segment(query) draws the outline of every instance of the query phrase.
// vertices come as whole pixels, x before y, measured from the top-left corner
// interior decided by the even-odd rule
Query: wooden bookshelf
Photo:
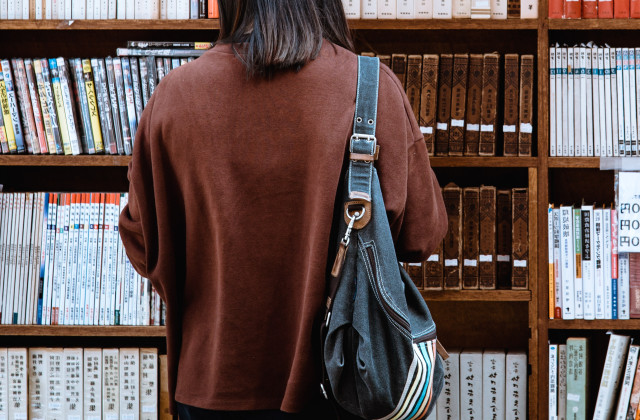
[[[564,30],[595,31],[602,30],[636,30],[640,29],[640,19],[547,19],[549,30]]]
[[[640,330],[640,319],[622,320],[570,320],[554,319],[549,321],[549,329],[552,330]]]
[[[0,325],[0,336],[46,336],[69,337],[160,337],[162,338],[166,336],[166,328],[163,326],[65,326],[17,325]]]
[[[483,167],[490,168],[494,167],[517,168],[536,167],[538,163],[537,158],[525,157],[430,157],[431,167]]]
[[[426,301],[469,301],[492,302],[527,302],[531,301],[531,291],[527,290],[451,290],[437,291],[423,290],[421,292]]]
[[[600,169],[600,157],[550,157],[548,160],[548,168],[593,168]]]
[[[131,160],[131,156],[107,155],[82,155],[74,156],[52,155],[0,155],[0,166],[57,166],[80,167],[88,167],[92,166],[105,167],[110,167],[127,166]]]

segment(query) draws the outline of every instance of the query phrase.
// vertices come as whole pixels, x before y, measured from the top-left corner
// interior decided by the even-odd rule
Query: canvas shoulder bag
[[[325,397],[332,400],[349,413],[367,419],[424,419],[430,412],[443,386],[443,365],[436,349],[436,327],[425,301],[407,274],[398,262],[374,163],[379,150],[375,135],[378,96],[379,58],[358,57],[358,82],[353,134],[350,140],[349,157],[338,227],[340,240],[328,284],[328,294],[321,332],[322,338],[323,379],[321,387]]]

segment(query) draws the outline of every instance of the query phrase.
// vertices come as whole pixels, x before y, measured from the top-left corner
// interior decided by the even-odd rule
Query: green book
[[[567,388],[566,405],[566,420],[587,420],[587,383],[588,371],[587,338],[579,337],[581,338],[567,338],[567,359],[566,384]]]

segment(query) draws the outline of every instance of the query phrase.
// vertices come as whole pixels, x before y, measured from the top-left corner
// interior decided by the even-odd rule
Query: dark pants
[[[208,410],[187,405],[177,402],[179,420],[332,420],[338,418],[333,409],[327,401],[319,399],[308,407],[303,413],[293,414],[284,412],[277,410],[234,411],[228,411]]]

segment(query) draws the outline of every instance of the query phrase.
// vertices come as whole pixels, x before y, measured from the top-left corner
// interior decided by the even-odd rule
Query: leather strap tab
[[[373,162],[375,159],[375,157],[371,155],[355,153],[351,153],[349,159],[353,161]]]

